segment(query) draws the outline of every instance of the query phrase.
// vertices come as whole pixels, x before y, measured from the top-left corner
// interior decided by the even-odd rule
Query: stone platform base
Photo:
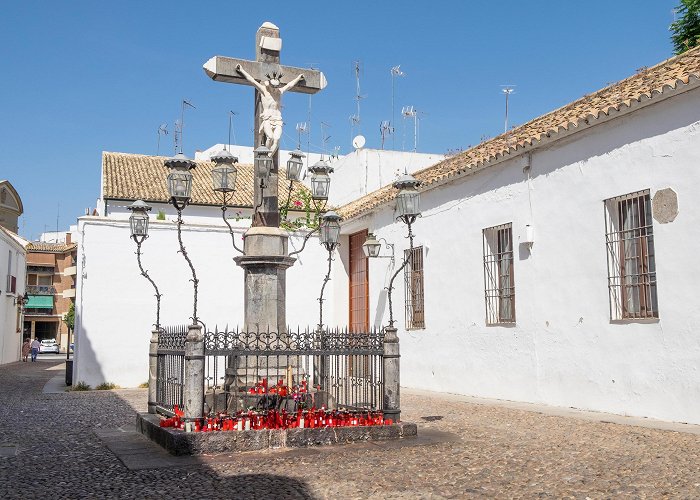
[[[289,429],[283,430],[270,430],[228,431],[188,433],[170,428],[159,427],[159,416],[140,412],[137,416],[136,429],[174,455],[193,455],[230,452],[256,451],[277,448],[298,448],[368,441],[379,441],[417,437],[417,426],[413,423],[401,422],[396,424],[380,426]]]

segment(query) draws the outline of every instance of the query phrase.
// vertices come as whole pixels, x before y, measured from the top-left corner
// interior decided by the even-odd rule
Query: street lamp
[[[141,245],[144,240],[148,238],[149,218],[147,212],[151,210],[151,207],[141,200],[138,200],[127,207],[132,213],[130,217],[131,237],[137,244],[137,260],[141,274],[144,277],[150,282],[154,289],[157,302],[156,319],[155,326],[156,330],[160,330],[160,305],[161,295],[156,284],[150,277],[147,271],[143,268],[141,260]]]
[[[216,166],[212,169],[212,176],[213,190],[222,194],[223,203],[221,207],[222,213],[222,217],[229,229],[234,249],[244,255],[244,251],[238,248],[236,244],[233,230],[226,216],[228,197],[230,192],[233,197],[233,192],[235,191],[235,187],[237,172],[235,165],[239,159],[226,150],[222,150],[211,157],[211,160],[215,162]]]
[[[235,190],[235,185],[238,171],[235,166],[239,159],[226,150],[222,150],[211,157],[211,159],[215,164],[212,173],[213,190],[222,193],[233,193]]]
[[[295,151],[290,152],[290,157],[287,162],[287,168],[286,174],[288,181],[299,181],[301,176],[301,172],[303,165],[303,159],[305,156],[301,150],[297,148]]]
[[[164,165],[171,170],[168,176],[168,188],[172,203],[176,210],[178,215],[177,222],[177,233],[180,250],[187,263],[191,270],[194,293],[193,302],[193,314],[192,319],[194,324],[198,324],[197,307],[198,283],[196,272],[183,244],[181,235],[182,217],[182,210],[188,205],[191,198],[193,177],[190,170],[196,167],[196,163],[188,158],[183,153],[179,153],[173,157],[166,160]]]
[[[393,183],[393,187],[400,190],[396,197],[397,202],[396,207],[395,218],[409,225],[415,222],[416,218],[420,216],[420,195],[417,188],[422,182],[407,174],[406,173]]]
[[[131,231],[131,238],[139,245],[146,239],[148,238],[148,231],[149,217],[147,213],[152,207],[148,205],[142,200],[138,200],[126,208],[133,212],[129,218]]]
[[[320,243],[326,247],[327,251],[332,252],[337,247],[340,234],[340,222],[342,219],[338,214],[332,211],[330,211],[322,216],[320,227]]]
[[[400,267],[396,271],[393,275],[389,283],[388,290],[389,316],[389,328],[394,330],[394,324],[392,299],[393,283],[400,271],[412,260],[414,236],[412,232],[412,225],[420,215],[420,195],[417,188],[422,182],[407,174],[406,173],[393,183],[393,187],[400,190],[396,197],[397,201],[395,216],[396,220],[400,220],[408,226],[409,251]]]
[[[270,154],[271,150],[262,144],[261,146],[254,150],[255,158],[254,157],[255,168],[259,174],[261,181],[261,188],[267,187],[272,169],[273,165],[273,158]]]
[[[340,228],[340,222],[342,219],[337,213],[330,211],[322,216],[320,224],[320,242],[326,249],[328,253],[328,270],[323,282],[319,299],[319,322],[318,326],[319,332],[322,332],[323,326],[323,296],[325,287],[330,278],[332,262],[332,254],[339,244]]]
[[[367,240],[363,243],[362,247],[364,252],[367,257],[372,258],[390,258],[393,262],[394,256],[394,244],[388,243],[385,238],[381,238],[377,239],[373,233],[368,233]],[[381,248],[382,244],[381,241],[383,241],[386,247],[391,250],[391,255],[380,255]]]
[[[196,167],[195,162],[189,159],[182,153],[179,153],[173,157],[165,160],[165,166],[171,170],[167,178],[168,190],[171,197],[171,202],[178,212],[185,208],[191,199],[192,185],[193,176],[190,170]]]
[[[324,160],[322,159],[308,169],[312,173],[311,182],[312,199],[316,202],[327,201],[329,192],[330,182],[330,178],[328,174],[333,172],[335,170]]]

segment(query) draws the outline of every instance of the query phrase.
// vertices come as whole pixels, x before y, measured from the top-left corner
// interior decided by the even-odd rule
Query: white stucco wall
[[[422,194],[423,217],[415,223],[416,245],[424,245],[426,329],[404,331],[404,275],[397,277],[394,304],[401,344],[402,386],[492,398],[532,402],[700,424],[700,310],[695,303],[700,272],[696,260],[700,239],[700,203],[697,191],[700,181],[700,90],[696,89],[643,108],[532,152],[529,179],[520,157]],[[660,318],[656,320],[610,322],[603,200],[643,189],[657,190],[670,187],[678,194],[679,214],[672,223],[653,225],[655,244]],[[516,326],[485,326],[482,229],[508,222],[513,223]],[[392,206],[344,225],[344,235],[367,227],[396,245],[397,266],[407,245],[405,225],[392,222]],[[371,322],[387,323],[384,287],[386,282],[388,259],[370,260]],[[337,317],[347,311],[347,279],[340,265],[335,276]],[[525,224],[534,224],[536,238],[531,253],[518,242]]]
[[[334,169],[331,175],[331,185],[329,195],[329,203],[334,206],[341,206],[393,182],[395,178],[406,170],[410,173],[434,164],[444,159],[445,155],[423,153],[370,149],[358,149],[331,163]]]
[[[148,347],[156,306],[153,289],[149,282],[140,275],[135,254],[136,244],[129,237],[128,221],[98,217],[79,218],[79,245],[76,308],[74,382],[82,381],[94,386],[103,382],[112,382],[124,387],[133,387],[147,381]],[[189,206],[184,212],[183,243],[195,267],[199,281],[198,315],[208,328],[242,325],[243,313],[243,272],[231,259],[238,254],[232,247],[227,227],[198,225],[191,222]],[[174,223],[151,221],[148,239],[142,245],[142,263],[163,294],[161,320],[162,325],[188,324],[192,311],[193,294],[189,267],[180,253]],[[327,254],[313,235],[298,260],[287,272],[287,321],[290,326],[315,326],[318,321],[318,295],[325,270]],[[296,233],[290,240],[290,251],[300,247],[305,233]],[[324,312],[324,322],[333,325],[335,320],[331,312]],[[242,246],[240,235],[245,229],[237,229],[237,244]],[[328,290],[325,296],[332,300],[332,294]]]
[[[1,230],[0,231],[0,358],[0,365],[13,362],[19,361],[21,351],[23,322],[20,321],[20,332],[17,331],[17,315],[18,307],[15,303],[16,297],[23,296],[25,292],[26,274],[26,250],[18,240]],[[16,293],[10,293],[7,288],[7,278],[8,274],[16,277]],[[11,266],[8,270],[8,257],[11,253]]]

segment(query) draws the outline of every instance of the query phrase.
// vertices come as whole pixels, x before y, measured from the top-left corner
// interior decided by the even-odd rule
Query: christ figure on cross
[[[264,81],[263,83],[259,82],[248,73],[238,63],[236,70],[260,92],[260,97],[261,103],[259,133],[265,134],[265,146],[270,149],[271,157],[277,151],[282,134],[282,130],[283,122],[280,108],[282,94],[296,85],[300,81],[304,79],[304,75],[302,73],[281,88],[280,85],[280,79],[282,75],[274,73],[268,76],[268,80]]]

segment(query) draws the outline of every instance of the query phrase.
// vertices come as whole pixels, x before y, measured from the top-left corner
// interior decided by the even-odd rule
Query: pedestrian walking
[[[25,338],[24,343],[23,343],[21,352],[22,354],[22,361],[27,363],[31,348],[30,342],[29,338]]]
[[[36,337],[31,343],[31,361],[35,363],[38,354],[41,343],[40,342]]]

